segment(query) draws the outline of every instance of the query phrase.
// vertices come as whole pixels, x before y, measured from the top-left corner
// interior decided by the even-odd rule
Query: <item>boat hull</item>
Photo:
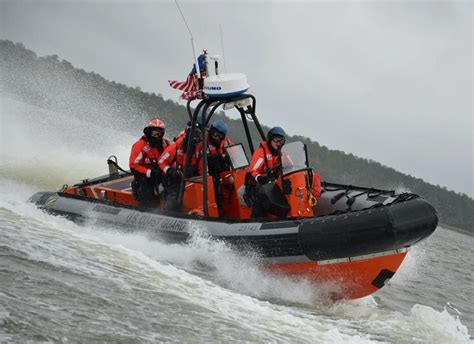
[[[402,263],[407,253],[407,249],[401,249],[367,256],[351,257],[342,259],[298,262],[274,264],[264,264],[263,267],[268,271],[288,277],[309,280],[327,292],[327,296],[334,300],[345,299],[355,299],[364,297],[374,293],[385,285],[391,279]]]
[[[32,196],[31,201],[50,213],[62,215],[78,220],[91,220],[113,225],[124,230],[146,232],[149,237],[172,242],[186,242],[198,229],[212,238],[224,241],[236,249],[244,252],[253,251],[258,254],[265,269],[277,274],[282,274],[291,278],[306,279],[318,284],[328,283],[333,286],[329,296],[334,299],[348,298],[353,299],[369,295],[383,287],[399,268],[410,246],[428,236],[434,231],[437,225],[437,216],[432,206],[421,198],[417,197],[357,211],[326,214],[313,218],[276,220],[227,220],[199,217],[178,213],[166,214],[159,210],[151,211],[144,211],[132,206],[122,205],[76,195],[43,192]],[[326,194],[326,200],[333,198],[329,190]]]

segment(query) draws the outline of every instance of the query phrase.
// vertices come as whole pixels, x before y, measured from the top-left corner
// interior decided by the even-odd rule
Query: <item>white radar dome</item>
[[[211,98],[220,98],[227,97],[236,96],[240,95],[244,93],[248,90],[250,86],[247,82],[247,75],[240,73],[230,73],[226,74],[222,74],[209,76],[204,79],[204,86],[203,90],[206,95]]]

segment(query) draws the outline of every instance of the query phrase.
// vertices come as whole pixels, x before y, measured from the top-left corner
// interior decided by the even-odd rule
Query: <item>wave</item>
[[[273,276],[260,269],[258,255],[250,253],[246,255],[236,253],[223,243],[209,240],[199,228],[189,245],[172,245],[148,240],[145,233],[125,233],[91,223],[78,225],[64,218],[46,214],[25,200],[38,187],[6,179],[0,179],[3,196],[0,202],[0,255],[2,259],[2,286],[0,290],[0,333],[4,332],[4,339],[13,341],[38,340],[62,341],[66,338],[82,341],[118,341],[122,340],[161,341],[236,341],[320,342],[328,343],[419,342],[469,342],[470,338],[466,327],[457,315],[451,315],[447,309],[438,311],[431,307],[414,303],[408,312],[395,311],[382,306],[372,297],[354,301],[344,301],[333,304],[324,298],[324,287]]]
[[[11,179],[46,188],[54,188],[59,189],[64,183],[75,183],[82,179],[108,173],[106,161],[107,157],[114,154],[127,169],[130,148],[135,138],[125,132],[121,132],[84,121],[72,116],[49,111],[17,101],[2,94],[2,104],[1,111],[2,125],[0,177]]]

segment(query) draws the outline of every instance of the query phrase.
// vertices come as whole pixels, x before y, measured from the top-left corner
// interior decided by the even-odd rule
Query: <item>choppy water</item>
[[[273,277],[260,270],[255,257],[238,255],[221,243],[212,242],[197,234],[190,245],[169,245],[150,240],[143,234],[126,234],[92,224],[78,225],[63,218],[45,214],[25,200],[37,190],[59,188],[62,183],[105,172],[105,155],[114,153],[126,157],[131,139],[117,140],[117,132],[95,139],[75,137],[76,133],[72,128],[65,144],[59,142],[63,130],[57,129],[58,116],[45,112],[45,125],[29,129],[29,135],[15,147],[3,139],[14,136],[31,114],[30,108],[9,100],[2,112],[2,162],[0,169],[0,342],[114,342],[133,343],[156,342],[207,342],[376,343],[469,343],[474,328],[473,247],[474,238],[439,228],[432,236],[412,249],[404,263],[389,285],[373,296],[354,301],[345,301],[334,304],[325,299],[319,287],[303,282]],[[89,148],[100,141],[100,149]],[[28,146],[29,157],[16,153],[25,152]]]

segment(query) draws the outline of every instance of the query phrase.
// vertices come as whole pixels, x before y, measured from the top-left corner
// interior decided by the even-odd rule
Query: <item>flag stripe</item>
[[[199,89],[198,85],[198,81],[197,74],[190,73],[187,77],[186,81],[181,81],[183,82],[172,80],[168,80],[169,84],[172,88],[177,89],[183,92],[180,98],[186,100],[194,99],[197,97]],[[201,72],[202,77],[206,77],[208,75],[204,72]]]

